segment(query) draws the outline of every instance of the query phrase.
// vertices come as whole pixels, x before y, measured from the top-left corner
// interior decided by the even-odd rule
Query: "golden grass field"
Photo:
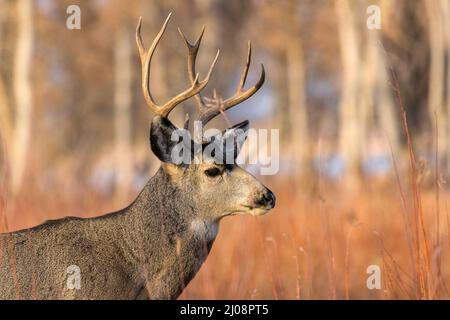
[[[398,299],[419,298],[414,277],[414,265],[408,252],[408,238],[405,233],[400,196],[394,189],[364,190],[350,198],[343,199],[337,187],[326,188],[319,193],[299,189],[293,184],[285,183],[274,187],[279,199],[277,208],[266,217],[237,217],[226,219],[210,256],[200,273],[189,286],[181,298],[216,298],[233,299],[238,298],[287,299]],[[431,266],[431,298],[448,298],[449,271],[448,256],[448,228],[447,219],[441,219],[441,247],[437,249],[435,241],[430,244]],[[369,290],[366,285],[367,266],[380,265],[382,277],[382,290]],[[435,194],[426,191],[422,198],[425,213],[430,217],[435,210]],[[434,235],[435,219],[430,218],[428,222],[430,240]],[[437,276],[437,263],[441,260],[441,277]],[[438,277],[441,285],[437,288]]]
[[[448,195],[439,192],[440,238],[437,244],[436,193],[432,188],[422,190],[420,197],[428,243],[430,270],[426,268],[424,249],[420,249],[422,273],[426,281],[425,288],[421,288],[415,255],[416,248],[408,249],[413,245],[412,232],[405,231],[404,215],[413,215],[414,197],[409,195],[406,185],[401,193],[395,183],[362,183],[358,192],[352,195],[346,195],[344,186],[324,181],[300,185],[292,181],[267,179],[265,183],[277,194],[277,207],[268,214],[260,217],[238,216],[224,218],[218,237],[206,262],[180,298],[186,299],[383,299],[448,298],[448,286],[450,282],[448,246],[450,240],[447,216]],[[18,199],[15,206],[9,210],[8,226],[10,230],[32,226],[50,218],[68,215],[96,216],[100,213],[118,209],[122,204],[114,204],[86,191],[78,194],[50,198],[43,192]],[[369,265],[377,265],[381,268],[382,290],[369,290],[366,285],[367,274],[366,270]]]

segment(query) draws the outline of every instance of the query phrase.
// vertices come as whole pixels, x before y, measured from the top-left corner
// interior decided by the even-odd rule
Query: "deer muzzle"
[[[271,190],[267,189],[266,188],[266,192],[264,192],[256,202],[256,204],[263,208],[267,209],[271,209],[275,207],[276,199],[275,195],[274,194]]]

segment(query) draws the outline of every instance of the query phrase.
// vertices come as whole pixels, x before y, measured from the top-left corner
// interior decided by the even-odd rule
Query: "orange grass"
[[[270,214],[260,217],[237,216],[223,219],[218,237],[208,258],[198,274],[182,294],[181,299],[310,299],[314,298],[333,299],[392,299],[425,298],[416,277],[417,267],[412,263],[409,249],[410,239],[406,231],[400,191],[394,186],[378,185],[374,183],[365,183],[357,194],[346,196],[344,187],[323,182],[319,194],[313,183],[300,185],[288,180],[265,181],[277,195],[277,206]],[[110,200],[95,196],[92,192],[79,192],[81,194],[51,198],[39,193],[18,199],[13,212],[9,212],[8,221],[11,229],[15,229],[32,226],[46,219],[67,215],[91,216],[114,209]],[[450,281],[448,248],[450,241],[448,229],[436,235],[435,207],[436,203],[435,192],[430,190],[422,192],[421,197],[424,220],[424,227],[433,239],[449,239],[441,242],[439,250],[435,250],[430,261],[430,272],[423,276],[436,287],[439,279],[441,289],[429,294],[431,298],[448,298],[448,287]],[[367,267],[374,264],[380,266],[383,286],[381,290],[370,290],[366,287]],[[446,207],[450,194],[440,191],[441,206]],[[413,196],[405,194],[407,205],[413,207]],[[441,273],[437,277],[438,260],[441,265]]]
[[[371,192],[364,191],[347,200],[342,200],[336,190],[330,190],[324,195],[325,201],[322,210],[326,211],[330,221],[330,229],[326,226],[318,210],[318,200],[312,195],[298,194],[293,198],[293,192],[282,192],[282,190],[292,190],[294,186],[281,185],[277,188],[280,206],[270,215],[261,218],[241,217],[225,220],[211,255],[198,276],[188,287],[183,298],[213,298],[204,294],[203,284],[210,279],[214,298],[275,298],[270,279],[273,275],[277,296],[281,299],[298,299],[297,279],[301,279],[300,288],[301,298],[348,298],[352,299],[423,298],[415,293],[414,267],[410,262],[408,251],[408,239],[405,234],[398,193],[392,190]],[[366,286],[366,268],[373,263],[380,266],[384,285],[382,290],[369,290]],[[431,222],[434,199],[433,193],[427,193],[422,197],[426,217]],[[448,265],[442,269],[441,278],[448,279]],[[439,255],[448,255],[448,248],[441,248]],[[331,239],[333,253],[331,257],[327,238]],[[333,258],[334,266],[331,270],[331,282],[328,276]],[[266,243],[261,243],[257,238],[264,238]],[[447,288],[444,293],[441,297],[448,297]],[[297,256],[299,267],[295,264]],[[263,256],[266,252],[268,259]]]

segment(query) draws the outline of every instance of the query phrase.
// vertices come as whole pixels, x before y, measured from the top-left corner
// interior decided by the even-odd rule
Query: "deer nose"
[[[263,194],[259,201],[257,202],[262,206],[269,206],[272,208],[276,207],[275,206],[276,198],[274,194],[271,190],[267,190],[267,192]]]

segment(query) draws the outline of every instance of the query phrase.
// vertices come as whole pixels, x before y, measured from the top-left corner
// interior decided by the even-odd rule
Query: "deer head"
[[[250,42],[248,48],[248,54],[240,82],[236,92],[233,96],[224,100],[215,93],[212,99],[203,98],[200,93],[207,85],[218,57],[217,53],[206,76],[203,80],[199,80],[199,74],[195,72],[195,62],[203,34],[204,28],[194,44],[189,43],[179,29],[179,31],[188,49],[188,71],[191,86],[162,105],[158,105],[152,97],[149,84],[151,60],[154,52],[165,30],[171,15],[170,13],[161,29],[148,50],[145,50],[141,36],[141,17],[138,23],[136,31],[136,40],[142,66],[142,90],[146,103],[155,114],[151,122],[150,137],[150,143],[152,151],[162,162],[162,169],[172,184],[189,193],[196,203],[196,210],[201,218],[218,220],[227,215],[242,214],[261,215],[273,208],[275,204],[275,195],[254,177],[236,164],[235,160],[245,140],[247,134],[249,123],[245,121],[226,130],[220,135],[215,135],[206,139],[201,133],[201,139],[179,139],[174,137],[186,137],[180,131],[187,132],[189,117],[187,117],[184,130],[177,128],[168,118],[169,114],[177,105],[191,97],[195,97],[199,110],[199,115],[198,119],[203,126],[215,117],[252,96],[262,86],[265,76],[264,69],[261,64],[261,75],[257,83],[245,91],[244,87],[250,64],[251,52]],[[187,161],[181,162],[174,160],[174,149],[181,143],[187,144],[191,151],[188,155]],[[213,150],[205,157],[204,150]]]

